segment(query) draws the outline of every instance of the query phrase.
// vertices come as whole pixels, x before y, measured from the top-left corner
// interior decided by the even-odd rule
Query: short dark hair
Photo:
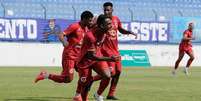
[[[103,5],[103,7],[109,6],[113,7],[113,4],[110,2],[105,2]]]
[[[85,11],[83,12],[82,12],[81,16],[81,20],[86,19],[93,18],[94,17],[92,13],[89,11]]]
[[[110,17],[109,17],[103,14],[102,14],[98,16],[97,21],[97,25],[99,26],[105,22],[105,19],[109,18],[110,19],[112,18]]]
[[[49,22],[53,22],[51,21],[55,22],[55,19],[49,19],[48,23]]]
[[[193,25],[193,22],[190,22],[189,25]]]

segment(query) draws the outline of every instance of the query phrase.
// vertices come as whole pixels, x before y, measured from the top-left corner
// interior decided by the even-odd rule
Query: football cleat
[[[103,96],[99,95],[96,93],[94,95],[94,99],[97,101],[104,101],[103,98]]]
[[[107,96],[107,98],[105,99],[112,100],[120,100],[114,96]]]
[[[36,83],[41,80],[44,80],[46,75],[47,75],[47,72],[45,71],[41,71],[37,76],[34,82]]]

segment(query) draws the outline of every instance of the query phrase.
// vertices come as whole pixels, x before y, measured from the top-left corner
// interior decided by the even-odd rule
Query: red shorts
[[[110,66],[111,74],[113,76],[118,73],[121,73],[122,70],[122,66],[121,61],[116,61],[118,62],[108,62],[109,68]]]
[[[63,69],[61,75],[65,76],[66,77],[73,77],[74,73],[74,69],[76,65],[77,62],[75,60],[71,60],[63,59],[62,62],[62,67]]]
[[[90,80],[92,77],[92,69],[93,69],[99,72],[100,73],[106,70],[109,70],[107,62],[103,61],[98,61],[100,62],[95,62],[95,63],[91,65],[86,68],[79,68],[78,66],[78,71],[80,79],[81,82],[84,83],[90,81]]]
[[[179,52],[180,52],[184,53],[182,52],[188,53],[192,53],[193,49],[192,51],[192,46],[184,46],[180,45],[179,48]]]
[[[76,59],[78,58],[80,54],[79,55],[80,49],[81,48],[77,48],[70,46],[66,47],[65,47],[62,54],[62,66],[63,70],[61,74],[62,75],[66,77],[73,78],[74,72],[74,67],[76,70],[77,61]]]

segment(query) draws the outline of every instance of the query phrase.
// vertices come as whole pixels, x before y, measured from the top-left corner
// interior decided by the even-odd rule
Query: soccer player
[[[106,57],[103,56],[100,49],[101,49],[104,42],[105,36],[106,35],[105,33],[112,27],[112,23],[111,18],[104,15],[100,15],[97,20],[97,26],[96,28],[92,28],[92,31],[89,31],[85,36],[83,41],[83,45],[81,51],[81,55],[77,66],[78,68],[79,77],[78,86],[80,85],[81,89],[76,90],[76,94],[74,98],[73,97],[74,101],[87,101],[87,99],[88,91],[84,88],[93,80],[92,77],[92,69],[101,76],[102,76],[103,79],[107,79],[111,77],[110,71],[108,65],[106,61],[117,61],[119,60],[119,56],[118,55],[114,56]],[[75,99],[80,96],[81,96],[82,93],[82,100]]]
[[[35,82],[36,83],[41,80],[48,79],[54,81],[58,83],[69,83],[73,80],[74,70],[75,67],[77,63],[77,60],[80,55],[81,48],[83,39],[84,36],[87,31],[87,25],[88,27],[92,24],[93,14],[89,11],[84,11],[81,15],[81,21],[71,24],[69,27],[64,30],[64,32],[59,35],[59,38],[62,43],[64,47],[62,57],[62,66],[63,70],[62,70],[61,74],[57,75],[58,74],[50,74],[44,71],[43,71],[36,77]],[[67,41],[65,40],[65,36],[67,37]]]
[[[131,34],[136,37],[138,36],[134,33],[130,31],[128,31],[123,28],[122,27],[121,22],[117,16],[114,16],[112,15],[113,11],[113,4],[110,2],[106,2],[103,4],[104,14],[105,15],[112,18],[112,25],[113,25],[112,29],[109,30],[104,42],[102,50],[101,50],[104,56],[120,55],[119,51],[118,50],[118,38],[117,40],[118,35],[117,33],[118,31],[123,34]],[[108,62],[109,66],[111,70],[112,76],[111,84],[108,96],[107,95],[107,99],[113,100],[117,100],[119,99],[115,97],[115,92],[116,88],[119,78],[120,75],[122,70],[121,61],[116,61],[118,62]],[[104,90],[109,84],[110,79],[106,79],[108,80],[101,80],[101,82],[98,90],[97,93],[94,94],[94,98],[98,101],[103,98],[102,97],[101,94],[102,94]],[[98,80],[100,76],[95,76],[94,79],[94,81]]]
[[[193,31],[194,25],[193,23],[189,23],[188,28],[188,29],[184,31],[183,36],[183,37],[179,46],[179,55],[177,60],[176,61],[174,69],[172,73],[173,73],[174,76],[176,73],[177,67],[178,69],[179,64],[183,57],[185,53],[190,57],[186,65],[186,67],[184,67],[184,73],[187,75],[189,75],[188,69],[189,69],[191,64],[194,59],[194,54],[192,48],[192,43],[191,41],[195,39],[193,36]]]

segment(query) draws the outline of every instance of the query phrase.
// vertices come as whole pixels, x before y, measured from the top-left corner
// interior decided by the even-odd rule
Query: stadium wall
[[[146,50],[148,54],[151,65],[152,66],[174,66],[176,60],[178,56],[178,45],[170,45],[166,44],[160,45],[162,44],[158,45],[154,45],[143,44],[139,45],[120,45],[119,49],[139,50]],[[201,66],[201,55],[200,51],[201,47],[200,45],[194,45],[193,48],[195,56],[195,61],[193,61],[192,66]],[[181,66],[185,66],[187,61],[189,57],[186,54],[180,64]]]
[[[34,66],[38,67],[45,66],[61,66],[61,59],[63,48],[63,46],[59,43],[43,44],[45,43],[23,43],[5,42],[1,42],[0,45],[1,49],[0,50],[0,66]],[[137,45],[119,45],[119,48],[123,50],[146,50],[148,54],[150,62],[152,66],[173,66],[176,59],[178,55],[178,45],[156,45],[144,44],[141,44]],[[194,45],[195,60],[192,65],[195,66],[201,66],[201,54],[199,50],[201,47],[200,45]],[[181,65],[185,65],[188,58],[186,55],[181,63]]]

